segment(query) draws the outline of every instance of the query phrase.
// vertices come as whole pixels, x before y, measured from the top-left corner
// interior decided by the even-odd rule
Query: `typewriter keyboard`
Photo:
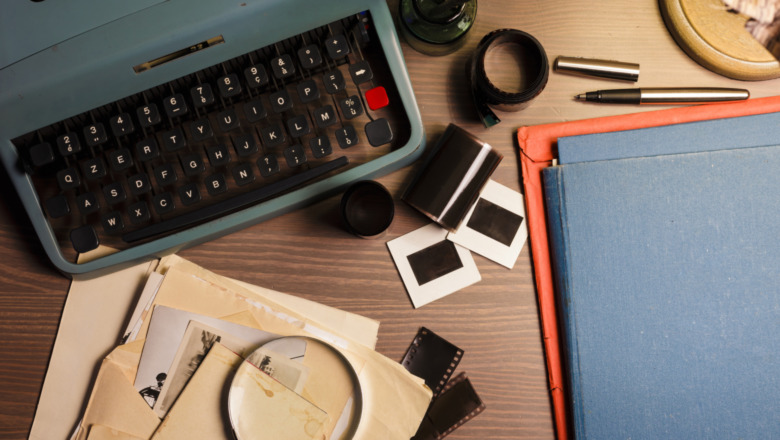
[[[256,50],[42,128],[13,140],[63,251],[70,260],[102,243],[121,250],[229,214],[380,157],[404,145],[410,136],[410,126],[367,12],[343,19]]]

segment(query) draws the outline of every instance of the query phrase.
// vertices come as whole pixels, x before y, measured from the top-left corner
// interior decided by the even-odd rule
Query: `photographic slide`
[[[433,223],[386,243],[413,304],[417,308],[455,292],[481,280],[481,277],[471,254],[467,249],[446,239],[448,231]]]
[[[449,233],[447,239],[502,265],[510,269],[513,267],[528,237],[527,225],[522,194],[490,179],[456,232]]]

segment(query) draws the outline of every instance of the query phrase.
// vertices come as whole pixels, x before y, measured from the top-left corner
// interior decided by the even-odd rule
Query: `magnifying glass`
[[[321,439],[342,440],[352,439],[357,429],[362,413],[362,392],[356,371],[343,354],[334,347],[318,339],[302,336],[281,337],[263,345],[247,357],[236,370],[228,392],[228,412],[233,432],[237,440]]]

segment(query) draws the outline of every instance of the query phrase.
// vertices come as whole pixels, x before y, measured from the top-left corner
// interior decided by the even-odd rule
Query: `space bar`
[[[293,175],[273,183],[202,208],[125,234],[122,238],[125,242],[130,243],[211,219],[231,212],[238,209],[272,197],[343,166],[348,164],[348,159],[345,155],[336,159]]]

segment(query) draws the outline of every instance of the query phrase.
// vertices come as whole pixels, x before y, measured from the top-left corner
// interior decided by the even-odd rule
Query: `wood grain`
[[[397,215],[384,240],[361,240],[344,231],[337,212],[338,196],[186,251],[180,255],[220,274],[310,299],[381,320],[377,350],[399,362],[420,326],[426,326],[466,351],[458,370],[467,373],[488,409],[449,436],[454,439],[554,438],[529,247],[525,247],[512,271],[475,255],[483,281],[419,309],[413,309],[384,243],[427,224],[428,220],[399,200],[400,193],[419,165],[414,165],[379,179],[395,195]],[[708,71],[686,56],[666,30],[655,0],[617,0],[609,2],[573,2],[565,0],[480,1],[477,21],[467,44],[455,53],[436,59],[415,52],[403,42],[404,54],[423,118],[428,144],[432,144],[452,121],[496,147],[505,157],[493,177],[501,183],[517,190],[521,189],[514,135],[517,127],[657,109],[662,107],[616,106],[578,103],[571,97],[591,89],[625,87],[626,83],[551,73],[546,89],[523,112],[499,114],[503,122],[486,130],[476,118],[464,75],[465,63],[483,34],[498,28],[516,28],[534,35],[545,47],[550,63],[558,55],[598,58],[640,63],[641,74],[636,86],[701,86],[748,87],[754,97],[778,94],[780,80],[746,83],[735,81]],[[14,193],[4,190],[0,194],[0,439],[27,438],[69,282],[50,266]],[[11,187],[5,174],[0,179],[5,188]],[[509,61],[503,68],[513,69]]]

